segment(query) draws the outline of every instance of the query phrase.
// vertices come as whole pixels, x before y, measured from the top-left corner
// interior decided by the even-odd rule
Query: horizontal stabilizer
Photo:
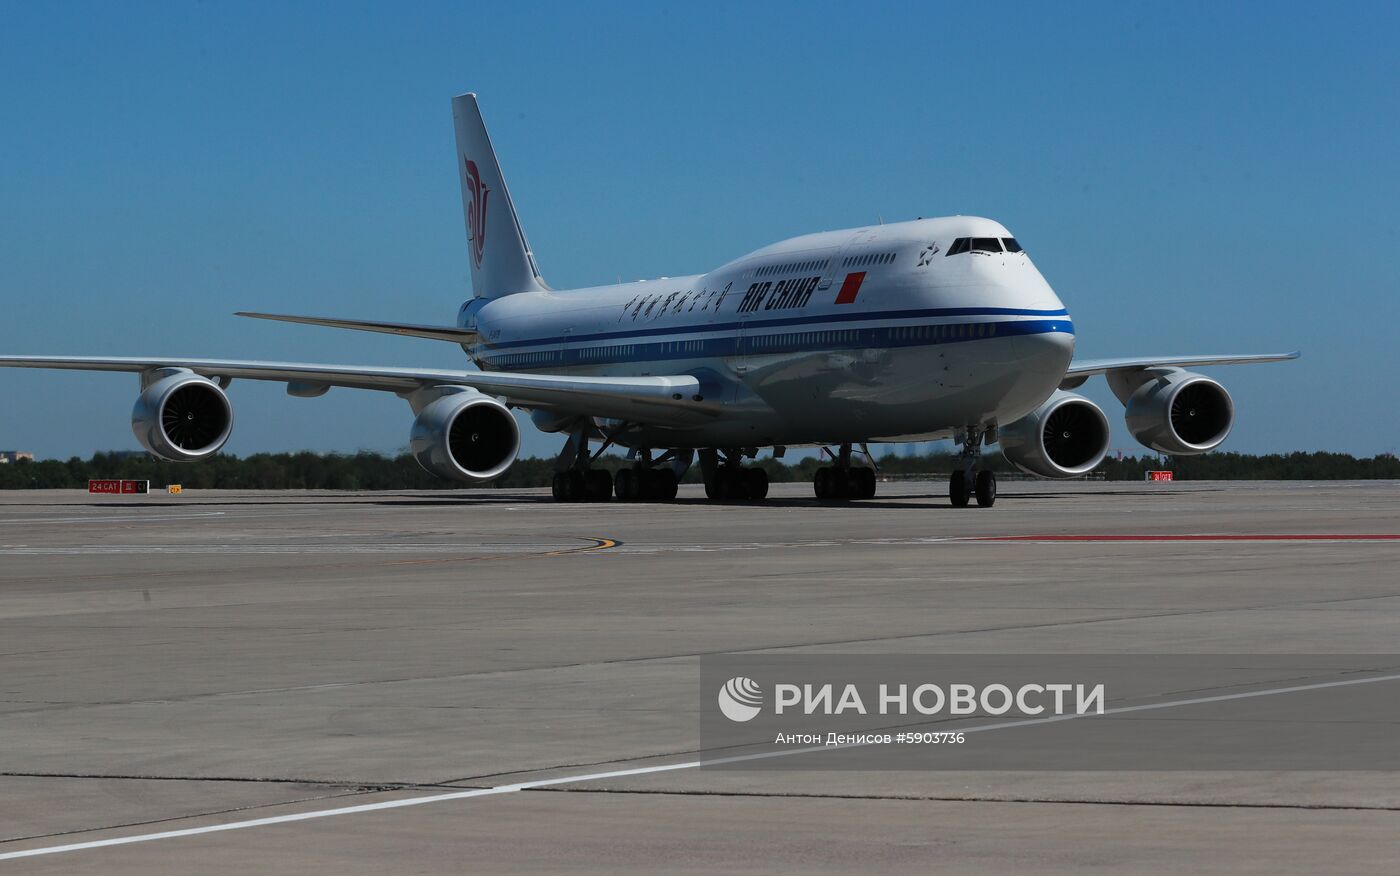
[[[479,338],[476,331],[453,326],[436,326],[291,315],[250,312],[236,312],[236,316],[345,329],[382,333],[447,341],[460,344],[474,342]]]

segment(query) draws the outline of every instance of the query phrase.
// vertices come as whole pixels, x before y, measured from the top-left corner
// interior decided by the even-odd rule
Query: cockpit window
[[[1022,248],[1015,238],[1005,238],[1001,240],[1005,246],[1006,251],[1012,253],[1018,253],[1023,251]]]
[[[969,248],[969,238],[957,238],[947,251],[946,256],[950,256],[967,252]]]
[[[970,247],[972,251],[994,252],[999,253],[1003,251],[1000,241],[996,238],[971,238]]]

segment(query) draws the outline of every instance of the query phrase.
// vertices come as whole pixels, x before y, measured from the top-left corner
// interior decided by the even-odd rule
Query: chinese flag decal
[[[854,303],[867,272],[847,273],[835,302],[837,305]]]

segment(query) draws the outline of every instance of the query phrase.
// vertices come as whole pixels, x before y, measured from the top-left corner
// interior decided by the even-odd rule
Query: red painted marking
[[[835,302],[837,304],[849,304],[855,301],[861,285],[866,275],[866,271],[847,274]]]
[[[1023,535],[976,537],[967,540],[980,541],[1125,542],[1181,541],[1382,541],[1400,540],[1400,534],[1259,534],[1255,535],[1237,534],[1125,534],[1121,535],[1105,534],[1047,534],[1043,535]]]

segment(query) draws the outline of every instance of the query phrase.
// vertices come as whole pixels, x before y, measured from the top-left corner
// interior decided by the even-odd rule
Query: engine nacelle
[[[475,390],[460,388],[443,395],[422,408],[412,426],[410,448],[417,461],[428,471],[445,479],[478,483],[490,480],[503,474],[515,460],[520,446],[519,429],[513,416],[504,404]]]
[[[1231,397],[1221,384],[1203,375],[1177,369],[1165,369],[1154,372],[1125,399],[1127,428],[1140,443],[1159,452],[1178,455],[1200,454],[1215,448],[1225,440],[1233,425],[1234,409]]]
[[[205,458],[219,451],[231,435],[233,419],[231,406],[223,390],[213,381],[187,370],[175,370],[146,387],[136,401],[132,414],[132,426],[135,436],[142,446],[156,456],[171,461],[193,461]]]
[[[1058,390],[1033,412],[1010,424],[1001,426],[998,431],[998,443],[1006,459],[1025,472],[1045,478],[1069,478],[1088,473],[1103,460],[1109,448],[1110,428],[1105,414],[1095,403],[1080,395]]]

